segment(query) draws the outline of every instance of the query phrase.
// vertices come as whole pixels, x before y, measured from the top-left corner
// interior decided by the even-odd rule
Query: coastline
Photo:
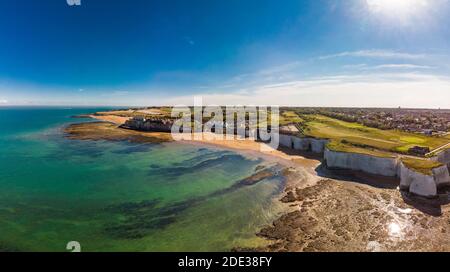
[[[129,117],[124,117],[113,115],[98,115],[90,114],[92,115],[88,115],[85,117],[96,119],[101,121],[108,122],[119,125],[121,125],[131,118]]]
[[[437,243],[434,239],[444,240],[448,238],[450,231],[449,205],[432,202],[419,202],[394,188],[378,187],[376,182],[365,184],[336,177],[321,177],[317,170],[321,163],[319,159],[311,159],[279,150],[268,152],[261,152],[259,143],[250,140],[220,141],[195,140],[197,141],[182,141],[188,144],[216,147],[233,150],[239,153],[263,158],[269,161],[279,163],[287,168],[284,174],[287,179],[286,186],[280,201],[286,204],[286,212],[271,225],[262,228],[256,235],[269,241],[270,245],[259,248],[234,248],[239,251],[417,251],[431,251],[435,250],[450,251],[450,243]],[[171,133],[138,132],[115,128],[123,131],[122,140],[139,135],[137,140],[146,142],[143,138],[156,138],[163,142],[171,141],[167,137]],[[118,126],[121,120],[104,116],[92,116],[92,118]]]
[[[184,140],[180,142],[195,145],[199,145],[217,147],[232,150],[242,154],[247,154],[266,159],[267,161],[276,162],[288,167],[300,167],[307,170],[309,174],[311,174],[310,178],[314,179],[316,182],[321,178],[317,176],[315,169],[321,164],[319,156],[311,154],[311,159],[295,154],[289,154],[288,149],[271,150],[266,152],[261,150],[261,146],[266,144],[247,139],[225,140],[210,140],[202,139],[198,140],[193,137],[193,140]],[[99,121],[108,122],[116,125],[120,125],[130,118],[126,117],[122,117],[111,115],[90,115],[88,116]],[[141,135],[168,141],[172,138],[170,133],[152,132],[136,132]],[[125,130],[133,134],[137,131],[129,130]]]
[[[286,179],[285,189],[283,194],[281,195],[280,200],[290,191],[299,188],[303,188],[315,185],[323,178],[318,175],[317,170],[321,164],[321,159],[319,155],[311,153],[308,158],[297,154],[289,154],[289,149],[285,148],[281,148],[277,150],[261,151],[261,146],[266,144],[247,139],[231,140],[210,140],[202,139],[200,140],[186,140],[180,141],[180,143],[192,145],[219,148],[233,151],[244,156],[249,156],[253,158],[260,158],[269,163],[275,163],[281,165],[287,170],[283,173]],[[154,139],[161,142],[171,142],[172,138],[170,133],[150,132],[141,132],[125,129],[115,128],[125,132],[130,135],[135,135],[136,133],[149,139]],[[125,117],[117,118],[113,115],[90,115],[91,118],[104,122],[110,123],[119,126],[129,119]],[[121,136],[121,140],[127,139],[132,141],[147,142],[141,138],[135,139]],[[293,209],[287,204],[286,211],[287,212]]]

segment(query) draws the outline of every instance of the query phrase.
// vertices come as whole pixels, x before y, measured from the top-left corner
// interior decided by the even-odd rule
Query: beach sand
[[[126,121],[130,119],[130,117],[123,117],[115,115],[89,115],[89,117],[102,121],[109,122],[114,124],[121,125],[125,123]]]

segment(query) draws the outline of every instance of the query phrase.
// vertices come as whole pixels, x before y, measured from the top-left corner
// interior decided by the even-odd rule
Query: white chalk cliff
[[[280,143],[282,146],[297,150],[314,152],[315,153],[324,153],[324,160],[327,167],[332,168],[346,169],[366,172],[367,173],[400,178],[400,185],[401,189],[409,191],[417,195],[427,197],[435,197],[438,193],[438,187],[450,185],[450,176],[449,172],[450,158],[450,150],[445,150],[432,159],[445,164],[432,170],[432,175],[427,175],[409,168],[403,164],[399,158],[379,157],[372,155],[337,151],[331,150],[326,147],[329,140],[304,137],[305,138],[288,135],[280,135]]]
[[[316,153],[322,153],[325,151],[325,147],[329,140],[323,139],[319,139],[308,137],[299,137],[287,135],[280,135],[280,143],[282,146],[297,150],[306,151],[310,151]]]
[[[326,163],[327,167],[332,168],[337,168],[355,170],[378,175],[396,177],[398,172],[398,162],[396,158],[390,158],[378,157],[370,155],[364,154],[341,152],[333,151],[327,148],[326,148],[324,156]]]

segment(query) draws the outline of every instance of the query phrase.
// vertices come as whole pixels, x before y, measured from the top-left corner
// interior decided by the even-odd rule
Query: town
[[[408,132],[425,134],[430,136],[432,135],[443,136],[448,134],[450,130],[450,110],[446,109],[408,109],[398,108],[394,109],[380,108],[301,108],[300,111],[307,113],[316,113],[324,115],[344,121],[351,122],[356,122],[366,126],[385,130],[390,129],[396,129]]]

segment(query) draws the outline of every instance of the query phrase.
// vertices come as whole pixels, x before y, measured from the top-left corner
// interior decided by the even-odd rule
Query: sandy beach
[[[184,140],[181,142],[192,144],[201,144],[231,149],[240,152],[251,153],[258,156],[263,157],[269,160],[273,160],[275,159],[279,162],[287,166],[293,166],[291,167],[300,166],[306,168],[313,176],[315,173],[314,169],[320,165],[320,160],[318,155],[316,159],[308,159],[303,156],[295,154],[290,154],[288,149],[283,149],[275,150],[268,148],[267,144],[248,139],[241,139],[237,138],[234,140],[220,139],[214,139],[216,135],[210,134],[204,134],[201,140],[193,135],[192,140]],[[127,117],[122,117],[114,115],[90,115],[90,117],[98,120],[120,125],[121,125],[130,119]],[[172,138],[170,133],[150,132],[136,132],[146,136],[167,140]],[[263,150],[271,150],[269,151],[261,151]],[[134,131],[126,130],[128,131],[132,132]],[[262,147],[266,145],[266,148]]]
[[[115,115],[89,115],[90,118],[96,119],[102,121],[109,122],[114,124],[121,125],[125,123],[126,121],[130,119],[130,117],[123,117]]]

